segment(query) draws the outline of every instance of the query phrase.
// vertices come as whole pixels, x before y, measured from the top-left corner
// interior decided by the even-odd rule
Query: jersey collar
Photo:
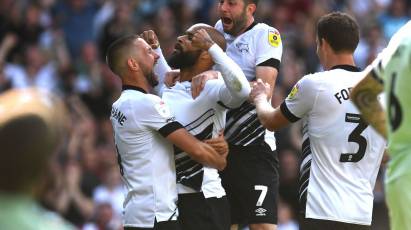
[[[244,32],[244,33],[250,30],[256,25],[258,24],[254,21]]]
[[[350,65],[337,65],[331,68],[332,69],[343,69],[347,71],[354,72],[359,72],[361,71],[358,67]]]
[[[143,89],[142,88],[130,85],[123,85],[122,88],[123,92],[125,90],[135,90],[141,92],[145,94],[147,94],[147,92]]]

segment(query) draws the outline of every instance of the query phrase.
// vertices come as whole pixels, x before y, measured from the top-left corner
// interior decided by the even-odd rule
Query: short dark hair
[[[128,51],[129,51],[130,47],[136,39],[141,38],[137,35],[127,35],[116,40],[110,44],[107,50],[106,58],[106,62],[113,73],[114,73],[120,77],[121,77],[121,67],[120,65],[122,61],[123,61],[121,57]]]
[[[257,7],[258,5],[259,0],[244,0],[244,2],[246,5],[249,4],[255,4]]]
[[[349,15],[345,13],[337,12],[332,12],[332,13],[322,16],[319,20],[317,24],[317,36],[320,43],[323,38],[328,42],[333,50],[337,53],[346,51],[350,52],[354,52],[359,42],[359,27],[355,19]]]

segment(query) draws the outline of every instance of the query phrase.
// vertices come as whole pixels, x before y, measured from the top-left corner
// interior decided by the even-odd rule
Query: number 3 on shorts
[[[257,201],[256,206],[262,206],[263,203],[267,193],[267,186],[261,185],[255,185],[254,188],[257,192],[257,190],[261,191],[261,192]]]

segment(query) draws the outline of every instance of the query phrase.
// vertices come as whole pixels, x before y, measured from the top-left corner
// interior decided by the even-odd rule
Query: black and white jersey
[[[175,220],[177,217],[177,193],[173,146],[164,138],[176,130],[183,127],[179,123],[174,121],[176,119],[166,104],[157,96],[145,93],[143,89],[131,86],[125,86],[120,98],[113,104],[110,118],[113,128],[115,142],[118,154],[118,159],[120,170],[127,192],[124,204],[124,226],[146,228],[153,228],[155,220],[159,221]]]
[[[248,97],[250,90],[249,84],[241,70],[223,51],[222,49],[215,44],[208,51],[215,63],[215,68],[220,71],[222,76],[219,79],[207,81],[203,90],[199,96],[195,99],[192,98],[191,89],[191,82],[177,82],[175,86],[171,88],[163,88],[162,99],[170,106],[172,111],[176,116],[176,120],[180,123],[193,135],[200,140],[208,139],[213,137],[217,137],[219,131],[224,129],[226,121],[226,113],[229,108],[235,108],[241,105]],[[225,196],[225,192],[221,184],[221,180],[217,170],[213,168],[207,167],[193,160],[184,152],[176,148],[175,150],[176,158],[176,165],[178,188],[178,193],[190,193],[203,191],[205,198]]]
[[[282,54],[282,46],[281,37],[278,30],[263,23],[255,23],[250,26],[247,31],[236,37],[224,32],[221,20],[216,23],[215,28],[222,33],[223,33],[227,43],[227,49],[225,53],[239,65],[249,81],[256,81],[256,76],[255,71],[257,66],[271,66],[278,69],[279,67]],[[247,101],[240,107],[229,111],[227,115],[227,122],[225,130],[225,134],[228,142],[232,144],[245,146],[259,143],[265,140],[274,151],[275,147],[275,139],[273,133],[265,130],[262,126],[259,121],[255,110],[255,106]]]
[[[385,146],[385,141],[379,134],[362,119],[357,109],[349,99],[350,91],[363,78],[356,67],[350,66],[336,66],[332,70],[308,75],[302,78],[294,87],[280,108],[283,114],[292,122],[302,119],[303,123],[303,135],[302,158],[300,168],[299,202],[306,218],[328,220],[355,224],[370,225],[372,217],[373,203],[373,190]]]

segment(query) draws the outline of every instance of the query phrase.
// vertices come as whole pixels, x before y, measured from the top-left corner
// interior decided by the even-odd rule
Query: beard
[[[247,18],[245,9],[244,9],[240,16],[236,17],[237,18],[232,18],[232,28],[227,30],[224,30],[224,32],[234,36],[237,36],[241,30],[245,29],[247,22]]]
[[[154,88],[154,87],[158,85],[159,83],[157,76],[155,75],[153,71],[149,72],[151,73],[145,74],[145,77],[150,86]]]
[[[175,69],[182,69],[193,66],[196,62],[201,53],[201,51],[192,51],[186,52],[179,50],[175,50],[171,55],[168,61],[169,66]]]

